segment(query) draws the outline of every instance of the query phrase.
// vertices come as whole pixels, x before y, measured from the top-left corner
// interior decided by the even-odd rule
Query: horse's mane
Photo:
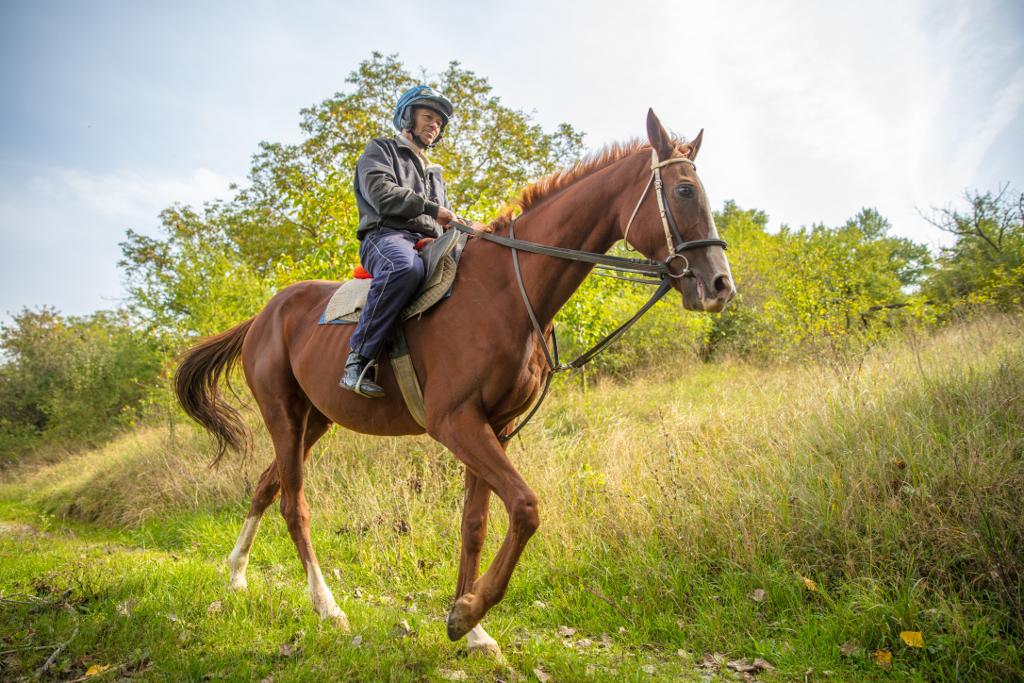
[[[528,210],[581,179],[612,164],[636,153],[650,148],[650,144],[644,139],[635,138],[627,141],[612,143],[587,155],[571,167],[556,171],[525,187],[515,199],[503,209],[491,225],[495,230],[506,228],[515,216]],[[686,146],[686,139],[679,137],[673,137],[673,142],[677,148]]]

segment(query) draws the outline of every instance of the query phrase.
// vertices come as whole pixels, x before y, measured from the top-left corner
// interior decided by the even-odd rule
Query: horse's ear
[[[672,153],[673,147],[670,136],[664,128],[655,114],[653,109],[649,109],[647,117],[647,131],[649,141],[652,147],[657,153],[660,160],[664,160],[670,157]]]
[[[700,148],[702,140],[703,130],[702,128],[693,141],[688,144],[688,149],[687,156],[691,161],[695,160]]]

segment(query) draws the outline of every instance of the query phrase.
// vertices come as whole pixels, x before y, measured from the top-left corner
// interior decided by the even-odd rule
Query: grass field
[[[2,474],[0,505],[0,678],[195,680],[743,680],[741,661],[762,659],[772,667],[744,674],[763,681],[935,680],[1011,680],[1024,678],[1024,348],[1020,318],[989,318],[874,349],[863,356],[828,357],[775,367],[677,358],[627,380],[561,384],[509,453],[541,499],[541,529],[528,546],[505,599],[483,622],[503,648],[504,660],[467,656],[465,644],[446,641],[443,622],[456,581],[463,470],[448,452],[428,439],[376,439],[333,430],[318,446],[306,471],[314,541],[329,584],[353,627],[348,635],[317,619],[311,609],[302,570],[281,518],[271,507],[253,549],[247,593],[229,593],[225,563],[248,505],[247,488],[273,456],[261,426],[252,459],[233,458],[211,471],[212,440],[181,421],[149,425],[94,451],[38,457]],[[494,501],[485,563],[506,529],[503,507]]]

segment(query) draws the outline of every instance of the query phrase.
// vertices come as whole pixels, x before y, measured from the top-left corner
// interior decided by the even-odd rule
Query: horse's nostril
[[[714,291],[719,294],[726,293],[730,291],[732,287],[729,277],[726,275],[720,275],[714,279],[713,283]]]

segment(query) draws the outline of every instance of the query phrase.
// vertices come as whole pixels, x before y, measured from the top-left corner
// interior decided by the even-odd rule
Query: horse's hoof
[[[229,585],[229,589],[232,591],[246,591],[248,587],[246,578],[243,577],[241,578],[232,579]]]
[[[476,656],[488,658],[501,662],[505,661],[501,651],[496,641],[488,634],[487,634],[479,623],[467,633],[467,648],[470,656]]]
[[[336,627],[343,633],[349,633],[351,629],[347,617],[344,613],[341,613],[332,617],[331,617],[335,623]]]
[[[505,661],[501,650],[496,642],[489,642],[491,643],[476,644],[468,647],[468,652],[469,656],[491,659],[501,662]]]
[[[446,623],[446,627],[447,635],[451,641],[457,641],[466,635],[479,621],[479,619],[474,620],[469,616],[471,605],[473,598],[473,594],[465,594],[456,601],[448,615]]]
[[[335,626],[342,632],[346,633],[350,632],[350,626],[346,615],[337,605],[323,610],[317,610],[322,619],[333,621]]]

